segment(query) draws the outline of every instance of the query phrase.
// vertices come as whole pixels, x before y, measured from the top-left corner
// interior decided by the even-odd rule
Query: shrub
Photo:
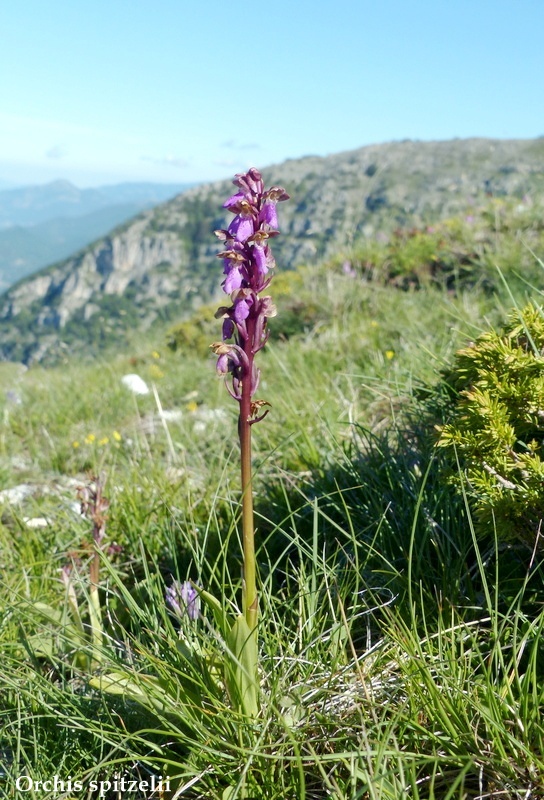
[[[541,307],[529,304],[522,310],[513,310],[503,331],[483,333],[476,341],[457,353],[453,369],[445,379],[456,395],[452,419],[442,428],[438,445],[449,449],[452,459],[458,458],[462,470],[455,469],[454,482],[464,480],[476,511],[477,528],[480,533],[490,533],[495,526],[499,542],[521,542],[533,548],[544,517],[544,317]],[[544,540],[539,537],[540,549]]]
[[[209,346],[214,337],[215,331],[214,313],[216,309],[215,304],[201,306],[190,318],[172,327],[167,333],[167,346],[174,351],[190,351],[202,357],[209,355]]]

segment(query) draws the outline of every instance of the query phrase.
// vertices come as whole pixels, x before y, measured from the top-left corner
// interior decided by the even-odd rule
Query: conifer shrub
[[[497,533],[498,541],[522,543],[532,548],[537,543],[542,553],[544,538],[539,534],[544,516],[544,313],[542,307],[529,303],[524,309],[512,311],[503,330],[486,332],[467,347],[457,352],[452,372],[444,377],[455,398],[452,417],[440,430],[439,446],[449,451],[454,482],[463,482],[474,507],[478,532],[483,535]]]

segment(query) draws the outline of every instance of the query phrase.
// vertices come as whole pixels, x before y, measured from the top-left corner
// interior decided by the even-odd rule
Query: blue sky
[[[410,0],[277,0],[267,3],[208,0],[17,0],[0,8],[0,181],[22,185],[66,177],[82,187],[124,181],[196,182],[224,177],[253,164],[260,167],[309,154],[327,155],[373,143],[409,138],[426,140],[473,136],[528,138],[544,135],[544,0]]]

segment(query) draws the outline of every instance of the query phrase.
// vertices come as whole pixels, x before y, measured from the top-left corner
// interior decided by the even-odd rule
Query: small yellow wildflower
[[[193,413],[197,410],[198,406],[198,404],[193,400],[188,403],[187,402],[186,408],[189,412]]]
[[[163,377],[164,377],[164,373],[157,364],[152,364],[150,367],[150,375],[155,379],[159,379]]]
[[[371,320],[370,322],[370,326],[373,328],[377,328],[378,326],[378,322],[375,320]]]
[[[106,436],[105,436],[101,438],[98,443],[100,446],[104,446],[104,445],[108,444],[109,440],[110,439]]]
[[[79,441],[75,440],[77,441],[73,441],[72,446],[75,449],[77,449],[80,445]]]
[[[392,360],[395,356],[395,351],[391,349],[385,351],[385,356],[387,360]]]
[[[96,437],[93,433],[89,433],[85,438],[85,440],[84,440],[86,444],[91,444],[95,442],[96,438]]]
[[[112,434],[113,439],[117,442],[120,442],[122,439],[122,437],[120,433],[116,430],[114,430]]]
[[[151,352],[151,356],[155,359],[160,359],[160,353],[155,350]]]

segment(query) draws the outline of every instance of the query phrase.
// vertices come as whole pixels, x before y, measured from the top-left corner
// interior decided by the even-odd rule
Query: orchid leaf
[[[163,713],[167,710],[164,700],[164,690],[159,679],[153,676],[141,675],[134,676],[122,671],[114,671],[92,678],[89,682],[92,687],[108,694],[122,696],[130,700],[137,702],[154,710]]]
[[[218,599],[208,592],[200,588],[195,586],[201,599],[212,612],[215,622],[223,638],[226,640],[229,636],[230,624],[229,616]]]
[[[232,702],[242,713],[254,719],[258,714],[258,692],[257,669],[258,659],[256,630],[251,631],[244,616],[240,614],[235,621],[227,637],[228,652],[226,656],[226,682]]]

